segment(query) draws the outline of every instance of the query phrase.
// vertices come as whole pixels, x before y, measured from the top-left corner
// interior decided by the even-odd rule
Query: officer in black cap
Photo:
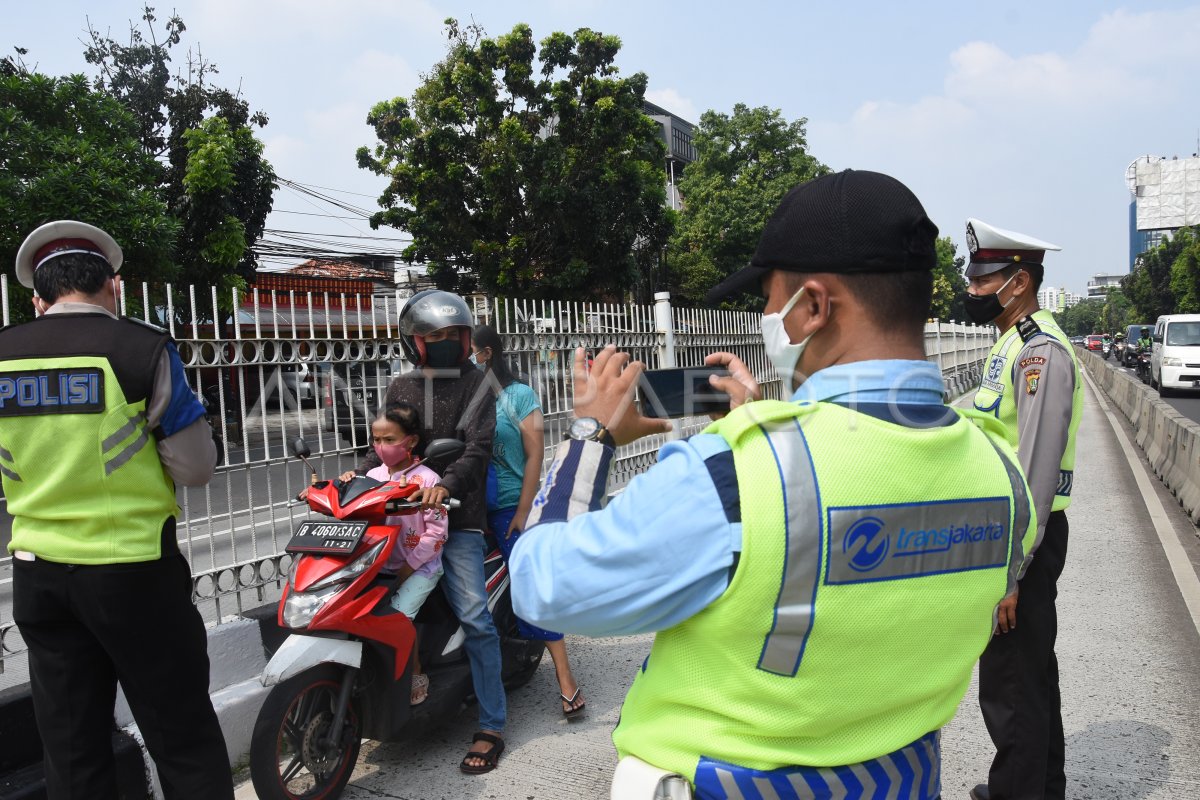
[[[116,687],[120,682],[168,799],[215,800],[233,797],[233,786],[225,742],[208,693],[209,669],[206,628],[192,601],[191,572],[176,543],[176,484],[201,485],[210,480],[216,459],[211,430],[187,381],[173,342],[163,330],[119,315],[118,293],[123,251],[105,231],[85,223],[65,219],[41,226],[28,236],[17,255],[16,274],[21,284],[35,290],[36,320],[0,330],[0,473],[12,523],[13,617],[28,648],[31,689],[43,746],[47,796],[52,800],[117,798],[111,737]]]
[[[924,329],[930,307],[937,229],[909,188],[886,174],[847,170],[797,186],[786,195],[767,223],[751,264],[712,291],[712,299],[754,290],[767,299],[762,324],[766,352],[785,391],[781,400],[755,400],[759,389],[744,363],[729,353],[711,354],[707,363],[728,365],[733,376],[715,380],[737,407],[704,432],[662,448],[658,461],[600,509],[615,447],[662,429],[662,421],[642,418],[629,405],[642,366],[610,346],[596,356],[589,372],[582,348],[575,356],[575,426],[559,450],[510,559],[515,611],[546,628],[597,636],[659,632],[626,700],[613,738],[621,759],[611,794],[620,800],[662,797],[856,797],[935,798],[940,774],[939,729],[953,716],[990,634],[993,610],[1012,585],[1023,544],[1032,539],[1024,482],[998,432],[979,428],[943,404],[943,377],[924,352]],[[956,542],[934,542],[942,528],[956,531]]]
[[[1068,527],[1065,511],[1070,503],[1074,472],[1076,432],[1082,415],[1083,383],[1073,349],[1051,313],[1040,308],[1036,295],[1043,278],[1045,253],[1061,248],[1028,235],[1001,229],[976,219],[968,219],[966,237],[969,250],[967,312],[977,323],[993,323],[1002,331],[988,357],[982,382],[974,398],[975,409],[994,416],[1002,423],[1008,443],[1016,449],[1031,490],[1037,521],[1037,538],[1022,564],[1018,593],[1005,600],[998,612],[998,631],[980,660],[979,691],[981,711],[997,752],[986,783],[971,790],[972,800],[1062,800],[1065,791],[1064,740],[1060,707],[1058,664],[1055,656],[1057,580],[1066,562]]]

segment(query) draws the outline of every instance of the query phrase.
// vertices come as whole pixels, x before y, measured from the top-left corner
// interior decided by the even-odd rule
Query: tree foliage
[[[171,15],[162,31],[156,30],[154,8],[145,5],[141,19],[145,30],[131,22],[127,43],[121,43],[89,26],[85,58],[98,69],[96,87],[118,99],[135,117],[142,149],[154,159],[159,168],[155,181],[181,231],[173,250],[184,280],[198,284],[233,285],[252,275],[256,265],[251,246],[261,235],[272,204],[275,176],[251,127],[266,126],[267,116],[251,110],[239,93],[213,85],[212,77],[220,73],[216,65],[204,59],[198,47],[186,54],[186,72],[171,76],[171,51],[180,44],[186,27],[179,15]]]
[[[1063,311],[1055,314],[1056,319],[1064,332],[1069,336],[1087,335],[1100,332],[1102,327],[1102,318],[1104,307],[1104,300],[1100,298],[1090,298],[1079,302]]]
[[[690,302],[700,302],[711,287],[750,261],[767,220],[789,188],[830,171],[808,152],[804,118],[788,123],[778,109],[737,104],[730,115],[709,110],[702,115],[692,138],[697,157],[686,169],[678,185],[685,204],[668,250],[668,268],[671,292]]]
[[[92,88],[85,76],[51,77],[33,72],[9,58],[0,67],[0,209],[0,263],[12,265],[21,242],[34,228],[54,219],[73,218],[104,228],[122,245],[126,262],[120,273],[128,280],[169,281],[176,271],[171,251],[178,226],[155,188],[160,165],[141,146],[137,121],[113,96]],[[20,319],[29,304],[20,302],[13,306]]]
[[[546,298],[620,297],[644,280],[647,265],[658,258],[671,222],[664,205],[663,149],[655,123],[642,113],[647,77],[641,73],[621,79],[614,62],[621,45],[617,37],[582,28],[571,35],[557,31],[536,45],[531,29],[523,23],[493,40],[475,25],[463,27],[447,19],[448,51],[412,96],[378,103],[367,116],[379,143],[358,149],[358,165],[391,179],[370,224],[402,228],[414,238],[403,254],[409,262],[426,262],[431,275],[442,288]]]
[[[1170,274],[1170,290],[1176,300],[1175,313],[1200,313],[1200,229],[1188,228],[1179,230],[1173,237],[1179,249],[1179,253],[1171,263]]]
[[[1147,320],[1152,321],[1162,314],[1182,313],[1188,308],[1200,309],[1200,273],[1195,266],[1200,255],[1197,227],[1180,229],[1156,248],[1140,255],[1132,272],[1121,280],[1121,287],[1134,309],[1135,321]]]
[[[934,271],[933,296],[931,315],[937,319],[964,321],[966,317],[963,297],[967,288],[967,281],[963,274],[963,268],[966,258],[958,255],[956,245],[951,237],[946,236],[936,239],[937,266]]]

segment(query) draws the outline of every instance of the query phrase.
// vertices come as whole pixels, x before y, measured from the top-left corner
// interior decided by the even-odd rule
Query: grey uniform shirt
[[[1020,351],[1013,368],[1013,388],[1018,420],[1018,457],[1029,486],[1038,521],[1037,537],[1029,555],[1040,545],[1055,496],[1059,490],[1061,481],[1071,479],[1062,475],[1061,463],[1067,444],[1073,409],[1073,396],[1076,381],[1074,363],[1071,355],[1059,341],[1047,335],[1040,335],[1031,339]]]

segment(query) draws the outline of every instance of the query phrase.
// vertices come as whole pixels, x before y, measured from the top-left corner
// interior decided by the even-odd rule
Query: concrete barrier
[[[1096,354],[1077,348],[1082,363],[1091,378],[1110,400],[1129,420],[1135,432],[1135,440],[1144,452],[1154,472],[1172,492],[1195,524],[1200,524],[1200,424],[1192,421],[1158,398],[1157,393],[1128,373],[1118,369]]]

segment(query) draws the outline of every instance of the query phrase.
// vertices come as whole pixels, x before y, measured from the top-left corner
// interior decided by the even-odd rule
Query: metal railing
[[[398,290],[380,291],[372,296],[306,292],[232,292],[221,298],[215,289],[160,287],[156,293],[144,283],[136,295],[122,294],[122,312],[165,327],[175,339],[192,390],[206,402],[221,460],[213,479],[204,487],[180,488],[179,542],[193,569],[194,598],[208,620],[215,621],[276,598],[292,561],[282,550],[295,524],[308,510],[288,503],[309,482],[307,469],[287,453],[293,438],[304,437],[314,453],[310,460],[325,477],[353,469],[369,443],[369,424],[391,379],[412,367],[404,360],[395,323],[405,298]],[[546,465],[567,426],[571,408],[571,365],[575,348],[598,349],[612,342],[652,368],[700,365],[707,354],[722,349],[742,357],[763,386],[765,397],[779,396],[779,385],[764,351],[758,313],[673,308],[664,294],[652,305],[577,303],[473,297],[476,318],[497,327],[515,370],[537,391],[545,417]],[[992,328],[933,322],[926,327],[927,353],[947,378],[975,374],[995,336]],[[1,683],[23,680],[23,646],[11,618],[11,558],[0,550],[0,671],[7,671]],[[617,490],[654,462],[665,440],[699,431],[707,418],[683,419],[672,433],[644,439],[618,451],[610,487]],[[9,324],[9,296],[6,276],[0,276],[3,322]],[[0,534],[7,545],[12,520],[0,513]]]

